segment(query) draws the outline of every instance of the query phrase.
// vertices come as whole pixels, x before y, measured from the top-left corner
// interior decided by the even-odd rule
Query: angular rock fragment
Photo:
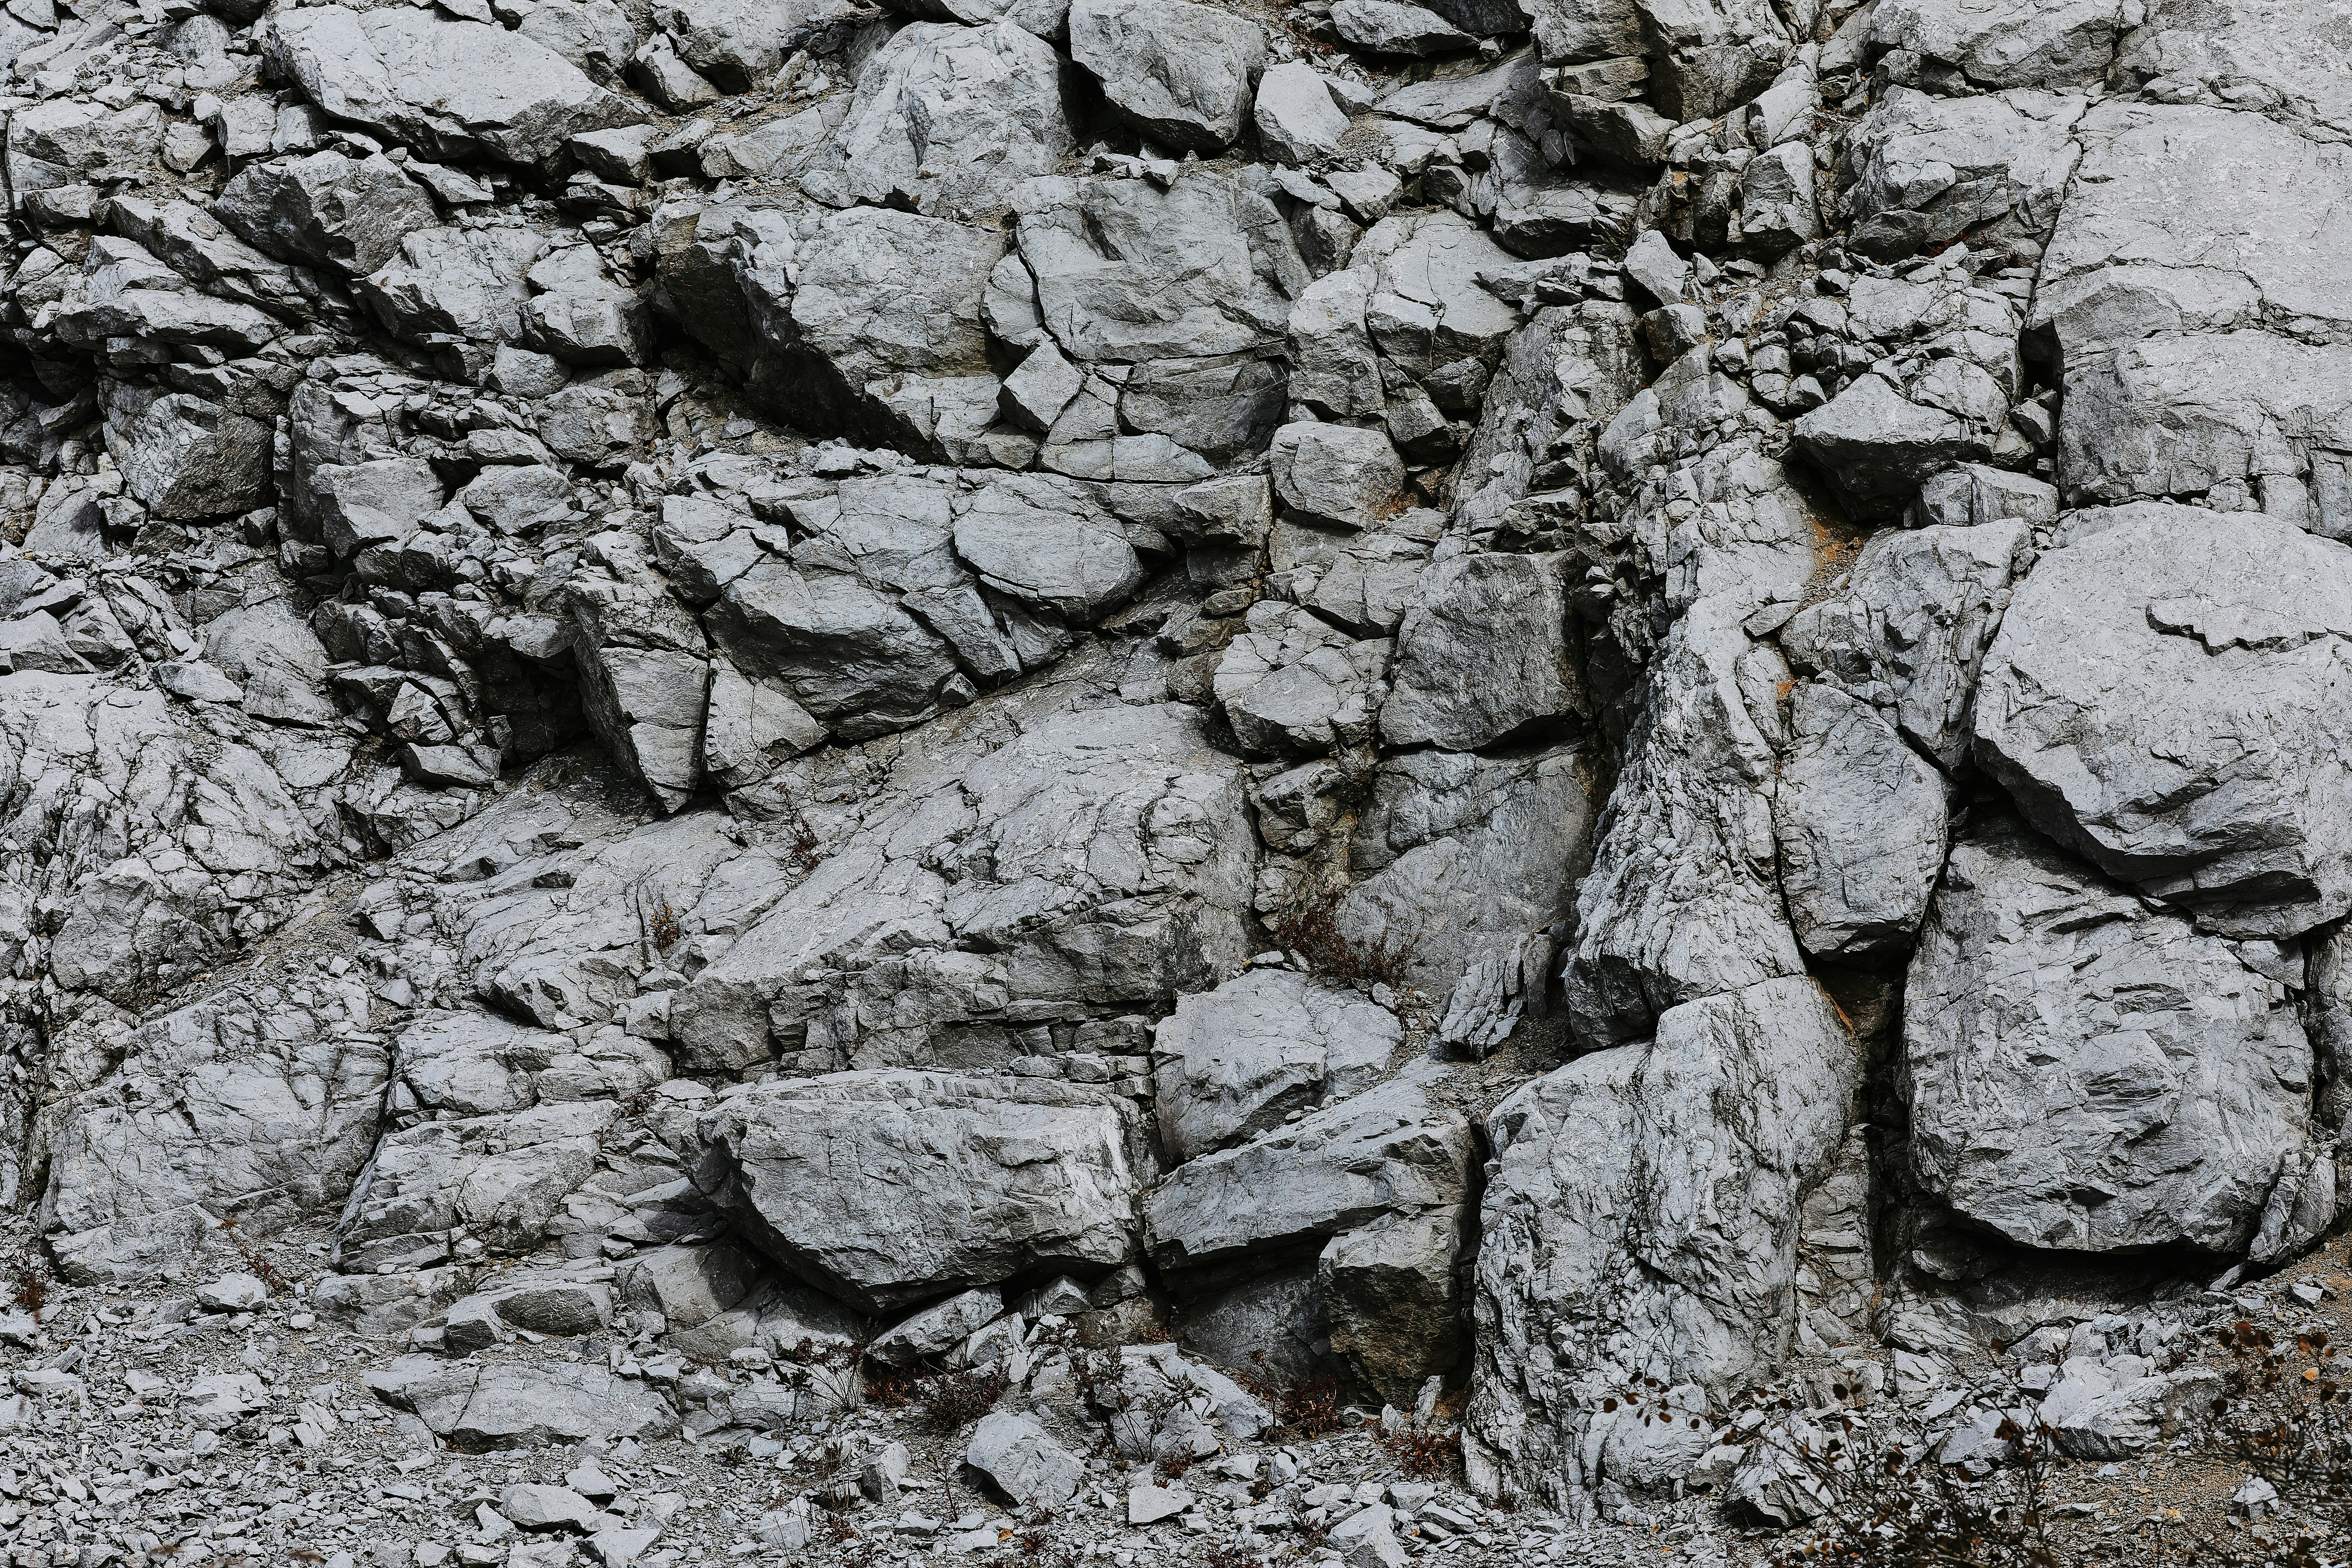
[[[2115,876],[2192,913],[2201,925],[2231,936],[2291,938],[2352,908],[2352,846],[2339,802],[2352,786],[2339,741],[2347,626],[2352,626],[2352,549],[2259,515],[2144,503],[2074,516],[2062,547],[2045,553],[2018,586],[1985,662],[1975,710],[1977,756],[2012,793],[2028,820]]]
[[[1237,140],[1246,121],[1254,83],[1265,64],[1265,37],[1256,24],[1232,13],[1183,0],[1078,0],[1069,10],[1069,56],[1096,77],[1112,110],[1143,134],[1170,148],[1214,155]]]
[[[1185,997],[1156,1037],[1153,1054],[1158,1082],[1157,1106],[1164,1148],[1178,1163],[1277,1126],[1292,1113],[1348,1097],[1378,1082],[1402,1037],[1402,1026],[1389,1010],[1352,993],[1321,984],[1295,971],[1259,969],[1211,992]]]
[[[2185,1241],[2222,1254],[2242,1250],[2252,1237],[2274,1184],[2307,1139],[2313,1057],[2287,985],[2253,966],[2262,948],[2200,933],[2176,915],[2157,913],[2013,825],[1976,830],[1956,846],[1906,979],[1904,1030],[1915,1167],[1926,1187],[1969,1217],[2029,1247],[2095,1252]]]
[[[868,1310],[882,1310],[1043,1267],[1107,1270],[1129,1259],[1135,1194],[1150,1173],[1130,1103],[1102,1090],[1049,1080],[869,1070],[774,1083],[730,1097],[704,1119],[700,1133],[709,1149],[694,1177],[773,1258],[804,1279]]]

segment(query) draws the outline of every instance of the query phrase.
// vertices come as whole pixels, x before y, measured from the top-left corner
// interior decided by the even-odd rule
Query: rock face
[[[18,0],[0,21],[0,181],[16,244],[0,276],[0,1245],[19,1305],[0,1312],[0,1524],[20,1568],[170,1553],[199,1477],[219,1553],[570,1562],[831,1561],[831,1523],[943,1553],[1103,1556],[1096,1444],[1159,1476],[1125,1505],[1205,1561],[1256,1560],[1302,1519],[1348,1563],[1625,1556],[1538,1541],[1503,1498],[1677,1544],[1822,1507],[1774,1443],[1855,1426],[1964,1468],[2014,1462],[2002,1426],[2033,1396],[2069,1454],[2100,1460],[2192,1436],[2212,1396],[2179,1342],[2119,1323],[2296,1275],[2346,1212],[2352,921],[2352,48],[2331,8],[2277,0],[1347,0],[1275,12],[1219,0],[455,0],[420,5]],[[1457,1433],[1479,1506],[1403,1481],[1363,1496],[1264,1439],[1312,1424],[1326,1383],[1382,1420],[1382,1458]],[[484,1479],[354,1455],[590,1447]],[[460,1495],[468,1540],[411,1539]]]
[[[1049,1082],[887,1072],[856,1072],[777,1085],[736,1096],[706,1116],[697,1134],[709,1147],[694,1179],[795,1274],[869,1310],[904,1304],[962,1285],[996,1281],[1043,1265],[1109,1269],[1130,1257],[1132,1205],[1151,1173],[1129,1103],[1099,1089]]]
[[[2346,670],[2340,626],[2352,625],[2352,552],[2284,523],[2145,503],[2076,515],[2062,547],[2048,553],[2019,588],[1988,658],[1975,720],[1979,751],[2035,824],[2110,872],[2189,910],[2210,928],[2233,936],[2291,937],[2352,908],[2352,853],[2334,803],[2349,784],[2333,733]]]
[[[1969,1216],[2032,1247],[2098,1250],[2184,1239],[2222,1252],[2245,1247],[2274,1187],[2308,1136],[2311,1052],[2288,985],[2251,965],[2236,946],[2174,917],[2144,915],[2133,900],[2011,826],[1972,835],[1957,846],[1906,980],[1906,1059],[1918,1175]]]

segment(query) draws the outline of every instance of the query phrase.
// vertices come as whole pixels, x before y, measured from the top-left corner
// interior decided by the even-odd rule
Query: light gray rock
[[[519,1111],[419,1125],[384,1137],[353,1184],[335,1237],[338,1265],[355,1270],[432,1266],[447,1259],[460,1240],[470,1237],[506,1254],[529,1253],[545,1240],[564,1199],[586,1182],[594,1170],[602,1133],[616,1115],[610,1100],[582,1100],[540,1105]]]
[[[1874,708],[1826,686],[1810,684],[1798,689],[1772,804],[1781,884],[1797,939],[1809,953],[1819,956],[1855,956],[1907,946],[1926,912],[1947,847],[1947,785],[1936,768],[1911,750]]]
[[[1477,40],[1433,10],[1397,0],[1340,0],[1331,10],[1332,26],[1348,43],[1374,52],[1414,56],[1444,54],[1475,47]]]
[[[49,1171],[37,1217],[65,1277],[127,1282],[152,1277],[171,1266],[212,1222],[203,1215],[240,1214],[262,1222],[329,1210],[340,1204],[375,1145],[387,1069],[385,1047],[365,1028],[368,997],[357,984],[345,982],[298,1005],[280,994],[236,989],[156,1018],[131,1036],[121,1067],[95,1086],[49,1104],[41,1118]],[[61,1054],[78,1043],[68,1035],[52,1044]]]
[[[1213,991],[1184,997],[1160,1027],[1153,1046],[1159,1118],[1164,1149],[1179,1163],[1277,1127],[1291,1114],[1345,1099],[1379,1082],[1404,1036],[1394,1014],[1351,991],[1331,987],[1289,969],[1257,969]]]
[[[1391,1214],[1411,1215],[1458,1207],[1467,1199],[1473,1138],[1460,1112],[1433,1096],[1434,1064],[1417,1064],[1382,1086],[1347,1099],[1237,1147],[1198,1157],[1177,1168],[1144,1204],[1146,1243],[1162,1269],[1188,1269],[1331,1237]]]
[[[1955,464],[1990,457],[2010,405],[2001,384],[1981,368],[1957,357],[1934,360],[1916,376],[1896,377],[1873,367],[1824,405],[1803,415],[1793,426],[1794,440],[1821,466],[1850,510],[1865,516],[1891,515],[1910,500],[1927,478]]]
[[[1289,228],[1269,199],[1208,170],[1187,170],[1164,191],[1146,180],[1046,178],[1031,182],[1017,197],[1019,255],[1034,282],[1034,310],[1062,352],[1073,361],[1133,363],[1155,359],[1274,351],[1282,344],[1292,302],[1311,280]]]
[[[1770,794],[1775,754],[1741,695],[1737,663],[1749,647],[1734,605],[1711,598],[1694,606],[1670,631],[1650,676],[1650,700],[1625,746],[1625,761],[1600,825],[1593,865],[1577,894],[1576,933],[1563,979],[1571,1025],[1594,1043],[1640,1039],[1662,1013],[1685,1002],[1741,990],[1803,969],[1799,948],[1788,927],[1774,858]]]
[[[1040,1266],[1112,1268],[1131,1256],[1134,1199],[1150,1171],[1131,1103],[1104,1090],[1051,1080],[863,1070],[763,1085],[725,1100],[700,1125],[708,1151],[694,1178],[764,1249],[795,1274],[868,1311],[909,1304],[968,1285],[993,1282]]]
[[[1799,666],[1821,671],[1848,693],[1882,706],[1905,733],[1947,770],[1959,765],[1971,741],[1973,700],[1983,658],[2000,625],[2013,574],[2030,539],[2027,523],[2012,521],[1883,531],[1869,538],[1849,569],[1844,591],[1799,612],[1781,630],[1781,645]]]
[[[1975,720],[1978,757],[2011,789],[2029,820],[2113,874],[2189,911],[2206,927],[2234,936],[2292,937],[2352,907],[2352,844],[2337,827],[2351,781],[2339,757],[2336,690],[2352,614],[2352,550],[2262,516],[2145,503],[2075,516],[2063,546],[2047,552],[2018,586],[1984,666]]]
[[[669,1400],[642,1382],[619,1378],[600,1366],[554,1363],[452,1363],[434,1355],[400,1356],[387,1367],[367,1373],[363,1381],[381,1402],[417,1416],[434,1435],[466,1451],[535,1447],[552,1442],[577,1443],[592,1438],[650,1440],[676,1434],[678,1421]]]
[[[1034,1417],[996,1410],[982,1417],[966,1446],[964,1462],[987,1476],[1003,1494],[1023,1506],[1059,1509],[1069,1502],[1084,1478],[1084,1462],[1051,1437]]]
[[[866,1353],[889,1365],[905,1366],[944,1353],[1003,1314],[1003,1294],[992,1285],[965,1291],[906,1319],[874,1340]]]
[[[1010,478],[987,487],[958,511],[954,527],[955,551],[989,587],[1079,626],[1090,622],[1130,595],[1142,580],[1143,569],[1119,522],[1090,502],[1077,487],[1042,477]]]
[[[1504,742],[1589,711],[1582,668],[1568,628],[1568,555],[1465,552],[1439,563],[1423,574],[1404,609],[1389,699],[1381,710],[1381,733],[1391,745],[1432,744],[1465,752]]]
[[[643,113],[593,83],[562,57],[520,32],[404,7],[358,12],[331,4],[273,16],[266,31],[265,48],[278,70],[331,117],[362,125],[437,159],[485,154],[526,164],[550,158],[571,135],[635,122]]]
[[[1006,20],[978,27],[923,22],[900,29],[866,63],[845,118],[803,176],[804,187],[856,203],[909,207],[922,214],[976,217],[1003,208],[1017,183],[1055,171],[1071,148],[1071,132],[1063,106],[1056,58],[1051,46]]]
[[[1480,1217],[1475,1310],[1478,1346],[1464,1444],[1472,1483],[1487,1489],[1506,1480],[1538,1489],[1556,1506],[1588,1511],[1599,1482],[1586,1441],[1603,1390],[1621,1390],[1644,1378],[1727,1393],[1775,1370],[1790,1342],[1799,1222],[1805,1195],[1824,1176],[1845,1133],[1862,1082],[1863,1051],[1812,980],[1795,975],[1690,1002],[1663,1013],[1653,1041],[1591,1054],[1523,1087],[1488,1115],[1494,1157]]]
[[[2093,1357],[2074,1357],[2063,1363],[2060,1380],[2047,1392],[2038,1410],[2039,1419],[2053,1428],[2059,1449],[2078,1460],[2111,1461],[2128,1458],[2167,1440],[2204,1429],[2221,1410],[2224,1398],[2221,1373],[2201,1367],[2134,1376],[2126,1369],[2104,1365]]]
[[[657,1310],[673,1328],[696,1329],[738,1305],[751,1292],[758,1274],[757,1260],[737,1247],[722,1246],[667,1246],[632,1259],[615,1270],[615,1284],[623,1300],[634,1309]]]
[[[1245,614],[1244,629],[1226,647],[1216,667],[1212,688],[1244,752],[1255,755],[1316,755],[1368,741],[1381,700],[1391,647],[1386,639],[1354,639],[1311,612],[1271,600],[1261,600]]]
[[[431,198],[392,161],[378,153],[357,161],[333,151],[248,165],[226,184],[212,205],[213,215],[257,248],[279,259],[331,266],[354,278],[373,273],[392,260],[408,233],[435,226],[438,216]]]
[[[2014,237],[2041,241],[2050,235],[2081,150],[2073,132],[2085,107],[2081,96],[2023,89],[1962,98],[1935,97],[1898,85],[1870,109],[1847,140],[1853,183],[1845,194],[1854,216],[1853,240],[1866,255],[1896,258],[1968,236],[1972,246],[1996,246]]]
[[[1887,0],[1868,19],[1868,34],[1873,44],[1917,57],[1921,63],[1953,68],[1976,86],[1994,89],[2084,85],[2101,79],[2109,67],[2120,29],[2118,9],[2107,0],[2062,0],[2056,4],[2007,0]]]
[[[2156,336],[2082,359],[2071,372],[2058,433],[2070,500],[2081,503],[2175,498],[2203,499],[2224,509],[2256,509],[2328,539],[2352,539],[2352,401],[2344,377],[2347,352],[2338,345],[2303,342],[2260,331]]]
[[[1253,114],[1261,150],[1271,159],[1293,166],[1312,165],[1337,153],[1349,127],[1349,117],[1338,108],[1321,75],[1303,62],[1290,61],[1267,68],[1259,81]]]
[[[1265,36],[1256,24],[1241,16],[1184,0],[1078,0],[1069,7],[1069,57],[1095,76],[1112,111],[1158,143],[1178,150],[1216,154],[1238,139],[1248,117],[1253,85],[1266,63]]]
[[[2156,913],[2012,825],[1976,830],[1956,846],[1906,979],[1906,1064],[1916,1172],[1928,1189],[1971,1218],[2028,1246],[2084,1252],[2187,1241],[2220,1253],[2242,1251],[2252,1238],[2275,1183],[2307,1139],[2312,1054],[2287,985],[2251,966],[2260,949],[2200,933],[2175,915]]]
[[[926,1065],[952,1043],[963,1059],[999,1065],[1012,1057],[1013,1009],[1098,1016],[1168,1008],[1180,993],[1211,987],[1256,950],[1245,923],[1255,858],[1234,760],[1210,748],[1198,713],[1175,704],[1066,710],[1050,682],[1041,691],[975,706],[974,720],[932,731],[901,754],[891,796],[857,831],[844,833],[816,871],[745,928],[730,950],[676,994],[669,1023],[681,1060],[747,1064],[808,1049],[827,1065]]]
[[[1288,511],[1301,521],[1334,527],[1362,528],[1370,526],[1390,507],[1403,483],[1404,467],[1386,437],[1377,430],[1311,422],[1288,424],[1274,433],[1268,450],[1276,497]]]

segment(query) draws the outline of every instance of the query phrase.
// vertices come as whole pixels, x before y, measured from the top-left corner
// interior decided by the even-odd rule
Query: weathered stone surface
[[[1977,755],[2011,789],[2029,820],[2112,874],[2192,912],[2207,927],[2235,936],[2291,937],[2352,908],[2352,841],[2342,829],[2347,774],[2338,742],[2347,626],[2352,624],[2352,550],[2263,516],[2145,503],[2073,517],[2063,546],[2045,553],[2018,586],[1986,661],[1975,713]]]
[[[1168,147],[1214,155],[1237,140],[1246,121],[1255,81],[1266,64],[1265,35],[1255,23],[1232,13],[1181,0],[1076,0],[1068,12],[1070,58],[1096,77],[1112,110],[1145,135]]]
[[[1772,799],[1780,880],[1799,943],[1815,956],[1850,956],[1906,946],[1926,912],[1947,847],[1947,785],[1936,769],[1905,744],[1892,725],[1871,706],[1824,685],[1806,685],[1796,692],[1787,746]]]
[[[404,1356],[365,1377],[367,1385],[383,1403],[414,1413],[433,1433],[461,1451],[474,1452],[537,1447],[551,1442],[578,1443],[593,1437],[652,1439],[676,1433],[677,1417],[668,1400],[641,1382],[622,1379],[597,1366],[451,1363],[435,1356]]]
[[[1973,701],[1984,656],[2001,623],[2011,580],[2030,539],[2025,519],[1963,526],[1939,525],[1875,533],[1854,558],[1843,592],[1801,611],[1782,628],[1781,644],[1799,666],[1818,670],[1847,692],[1882,707],[1907,736],[1948,771],[1961,762],[1971,741]]]
[[[1653,1042],[1593,1053],[1524,1087],[1488,1116],[1496,1160],[1482,1206],[1475,1317],[1479,1338],[1465,1447],[1473,1476],[1538,1489],[1556,1507],[1590,1508],[1576,1498],[1598,1484],[1583,1445],[1601,1394],[1645,1379],[1727,1392],[1775,1367],[1793,1329],[1793,1281],[1801,1206],[1843,1140],[1862,1082],[1862,1052],[1813,981],[1791,976],[1690,1002],[1663,1013]]]
[[[1971,1218],[2028,1246],[2086,1252],[2185,1241],[2220,1252],[2241,1251],[2252,1238],[2283,1165],[2306,1141],[2312,1055],[2287,985],[2252,966],[2237,944],[2199,932],[2177,916],[2155,912],[2012,825],[1974,830],[1956,847],[1908,972],[1904,1042],[1916,1171],[1927,1188]]]
[[[982,1416],[966,1446],[965,1462],[989,1478],[1008,1497],[1024,1506],[1059,1508],[1069,1501],[1084,1477],[1084,1462],[1053,1439],[1033,1417],[1000,1411]]]
[[[299,158],[250,164],[231,180],[213,204],[212,214],[257,248],[279,258],[331,266],[352,276],[371,275],[392,259],[408,232],[434,226],[437,216],[430,196],[382,153],[355,161],[339,153],[324,152]]]
[[[795,1274],[868,1310],[885,1310],[1045,1266],[1105,1270],[1129,1258],[1136,1193],[1150,1173],[1131,1103],[1103,1090],[1053,1081],[864,1070],[764,1085],[730,1098],[705,1118],[699,1131],[709,1149],[694,1177],[768,1252]]]
[[[1164,1149],[1178,1163],[1270,1130],[1296,1112],[1338,1101],[1381,1081],[1403,1036],[1394,1014],[1350,991],[1328,986],[1293,970],[1260,968],[1213,991],[1183,998],[1155,1037],[1153,1054],[1158,1082],[1157,1107]]]
[[[1749,645],[1730,605],[1704,599],[1675,625],[1651,674],[1651,702],[1626,743],[1626,761],[1599,826],[1594,861],[1578,893],[1576,935],[1564,976],[1570,1023],[1595,1043],[1641,1038],[1662,1013],[1686,1001],[1738,991],[1803,968],[1788,925],[1776,868],[1769,788],[1775,756],[1741,695],[1737,663]]]
[[[2057,4],[2016,0],[1887,0],[1868,19],[1872,43],[1916,57],[1921,64],[1955,68],[1971,83],[1987,88],[2053,87],[2089,84],[2105,76],[2120,30],[2117,9],[2106,0],[2061,0]]]
[[[1019,182],[1055,171],[1071,146],[1071,131],[1063,107],[1058,62],[1052,47],[1007,20],[979,27],[919,22],[899,31],[866,65],[845,117],[803,177],[804,187],[854,203],[908,206],[926,215],[975,217],[1003,208]]]
[[[287,13],[273,19],[267,47],[280,70],[328,114],[365,126],[438,158],[483,153],[518,163],[536,163],[555,153],[569,136],[634,121],[643,114],[592,82],[562,57],[524,35],[500,27],[406,8],[357,12],[331,5]]]
[[[2085,107],[2082,97],[2024,89],[1965,98],[1936,98],[1906,87],[1895,87],[1858,122],[1848,142],[1853,184],[1846,195],[1855,215],[1854,241],[1868,254],[1895,258],[1968,236],[1970,245],[2000,244],[2013,237],[2041,240],[2050,234],[2081,151],[2073,132]]]
[[[1155,1260],[1163,1268],[1189,1268],[1351,1231],[1384,1215],[1423,1213],[1460,1206],[1468,1196],[1472,1131],[1461,1114],[1431,1096],[1433,1068],[1417,1064],[1378,1089],[1356,1095],[1235,1148],[1203,1155],[1178,1167],[1144,1204],[1145,1238]]]
[[[1458,554],[1422,574],[1398,628],[1398,654],[1389,699],[1381,710],[1381,732],[1392,745],[1433,744],[1465,752],[1501,743],[1585,712],[1589,708],[1578,651],[1570,641],[1568,625],[1568,555],[1478,552]]]

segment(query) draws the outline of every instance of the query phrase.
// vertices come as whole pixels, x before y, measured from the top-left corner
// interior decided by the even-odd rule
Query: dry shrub
[[[1418,1479],[1433,1479],[1452,1475],[1461,1452],[1460,1437],[1457,1432],[1431,1429],[1408,1428],[1379,1434],[1376,1439],[1407,1475]]]
[[[1284,1392],[1277,1413],[1282,1424],[1302,1435],[1311,1436],[1339,1429],[1342,1424],[1339,1379],[1331,1373],[1319,1373],[1295,1384]]]
[[[1009,1387],[1009,1375],[1000,1364],[982,1368],[946,1373],[923,1379],[912,1386],[912,1401],[927,1424],[940,1431],[952,1431],[987,1413]]]
[[[1269,928],[1277,946],[1305,957],[1314,970],[1336,979],[1355,984],[1402,985],[1412,944],[1386,934],[1370,946],[1351,940],[1339,929],[1338,913],[1343,890],[1332,888],[1293,906],[1276,917]]]

